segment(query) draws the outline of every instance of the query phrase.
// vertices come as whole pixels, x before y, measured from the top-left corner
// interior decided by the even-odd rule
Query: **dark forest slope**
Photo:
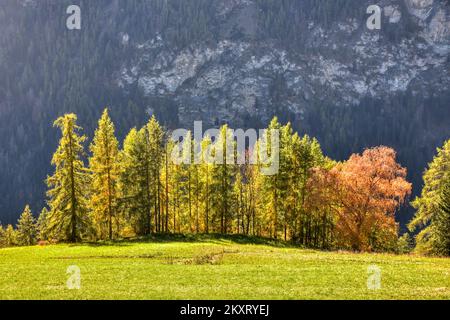
[[[381,31],[371,31],[366,28],[366,9],[373,1],[350,0],[102,0],[91,1],[29,0],[3,0],[0,10],[0,222],[13,223],[26,203],[31,203],[35,212],[44,205],[44,178],[51,173],[50,160],[57,143],[57,131],[51,126],[54,119],[65,112],[76,112],[85,131],[90,136],[102,109],[108,105],[121,137],[131,127],[143,124],[151,113],[169,128],[192,126],[193,120],[204,120],[206,126],[227,122],[238,127],[262,127],[275,114],[283,121],[291,120],[297,130],[316,136],[329,156],[340,159],[371,146],[383,144],[397,148],[402,164],[408,167],[417,192],[420,188],[422,172],[439,145],[450,136],[450,11],[448,1],[386,0],[378,1],[384,12]],[[66,27],[66,7],[77,2],[82,8],[82,31],[69,31]]]

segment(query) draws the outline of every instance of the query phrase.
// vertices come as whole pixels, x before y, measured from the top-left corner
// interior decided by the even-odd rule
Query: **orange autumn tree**
[[[327,180],[328,186],[334,185],[334,191],[331,197],[336,213],[336,231],[337,241],[340,246],[346,247],[359,251],[368,251],[388,249],[394,245],[398,236],[398,225],[395,220],[395,213],[411,192],[412,186],[406,179],[407,171],[396,162],[396,152],[392,149],[385,146],[367,150],[361,155],[352,155],[348,161],[337,165],[330,172]]]

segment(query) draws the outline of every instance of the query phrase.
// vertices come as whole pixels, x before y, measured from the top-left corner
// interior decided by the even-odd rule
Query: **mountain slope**
[[[0,222],[14,222],[25,203],[31,203],[35,212],[44,205],[44,178],[51,172],[50,159],[57,142],[56,130],[51,127],[53,119],[66,112],[76,112],[90,137],[102,109],[108,105],[121,137],[132,127],[143,124],[152,113],[169,128],[191,127],[194,120],[203,120],[205,129],[225,122],[234,127],[263,127],[275,114],[285,121],[291,120],[297,130],[316,136],[329,156],[340,159],[371,146],[383,144],[397,148],[402,165],[407,165],[417,193],[420,189],[422,171],[436,149],[450,134],[450,10],[448,0],[383,0],[378,2],[383,11],[382,30],[368,30],[366,9],[373,1],[339,0],[189,0],[118,0],[78,1],[82,11],[82,30],[69,32],[65,25],[67,6],[74,1],[40,0],[5,0],[0,9],[0,165]]]

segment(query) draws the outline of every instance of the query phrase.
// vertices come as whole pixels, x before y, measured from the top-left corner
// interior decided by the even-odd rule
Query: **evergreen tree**
[[[147,155],[150,167],[150,185],[151,195],[153,202],[153,211],[155,232],[160,232],[162,229],[163,220],[162,222],[161,209],[162,185],[160,180],[161,172],[164,156],[163,140],[164,136],[164,131],[154,116],[153,116],[145,127],[145,134],[147,150]]]
[[[121,155],[121,164],[122,170],[119,183],[120,187],[121,201],[120,206],[123,213],[137,235],[144,235],[150,233],[151,229],[151,209],[152,205],[151,198],[151,184],[150,173],[151,175],[150,161],[146,151],[147,149],[144,128],[139,131],[133,128],[126,137]]]
[[[157,232],[161,231],[163,223],[161,212],[162,187],[161,180],[161,172],[164,155],[163,138],[165,133],[154,116],[150,121],[140,130],[133,129],[126,138],[124,144],[124,149],[121,160],[122,171],[121,176],[121,189],[123,200],[122,206],[128,218],[134,227],[137,234],[142,235],[150,234],[153,230]]]
[[[410,230],[414,232],[417,228],[421,230],[416,237],[416,249],[420,252],[432,254],[441,254],[446,251],[443,246],[448,238],[449,230],[445,230],[445,210],[446,202],[443,198],[445,194],[446,185],[450,183],[450,140],[448,140],[442,148],[438,149],[438,153],[430,164],[424,175],[424,186],[421,196],[414,200],[413,205],[417,210],[416,215],[409,225]]]
[[[210,136],[205,136],[201,142],[201,151],[200,178],[199,176],[201,186],[200,193],[200,198],[201,206],[203,214],[203,219],[202,217],[204,227],[203,230],[206,234],[210,232],[211,215],[211,206],[212,202],[211,198],[212,184],[212,179],[213,163],[210,162],[208,153],[210,148],[212,148],[212,142]]]
[[[12,225],[8,225],[4,232],[4,239],[3,241],[6,247],[9,247],[17,245],[17,239],[16,232],[13,227]]]
[[[87,186],[89,186],[89,176],[83,162],[82,157],[84,153],[83,147],[86,137],[78,134],[81,129],[76,123],[78,117],[73,114],[68,114],[55,121],[54,125],[61,129],[62,135],[57,150],[53,156],[52,163],[56,168],[53,176],[47,178],[47,184],[49,188],[47,193],[50,210],[49,214],[48,229],[58,240],[73,242],[79,241],[85,236],[91,233],[91,227],[88,215],[87,191]]]
[[[119,218],[117,213],[118,199],[117,181],[120,173],[118,141],[115,136],[115,131],[114,126],[108,114],[108,110],[106,108],[101,118],[98,123],[98,127],[95,133],[93,141],[90,147],[93,156],[89,160],[91,175],[92,185],[89,205],[92,211],[93,219],[98,235],[102,240],[107,237],[111,240],[113,237],[113,224],[116,225],[116,234],[118,234]]]
[[[27,205],[20,218],[18,222],[16,234],[16,239],[18,244],[21,245],[28,246],[32,245],[36,243],[36,233],[37,233],[35,220],[28,205]]]
[[[38,218],[37,223],[37,239],[41,241],[46,241],[49,239],[48,228],[48,208],[44,207],[41,212]]]
[[[227,125],[223,125],[220,130],[220,135],[213,145],[214,163],[211,180],[211,196],[212,204],[211,209],[214,209],[214,229],[222,234],[228,233],[231,227],[232,219],[231,201],[232,199],[233,181],[235,165],[235,143]]]
[[[279,217],[281,206],[281,197],[280,192],[284,192],[281,189],[281,183],[283,178],[284,171],[281,167],[286,167],[287,163],[280,163],[279,170],[274,174],[262,176],[262,191],[266,200],[264,204],[263,211],[266,229],[270,237],[277,238],[279,229]],[[261,151],[260,153],[267,153],[267,155],[272,152],[278,152],[280,156],[284,147],[281,144],[277,147],[272,145],[272,135],[280,132],[281,126],[277,117],[274,117],[271,122],[265,134],[260,141],[259,147]],[[279,160],[283,161],[282,156]]]
[[[440,200],[438,206],[438,211],[432,219],[432,224],[434,228],[434,238],[435,236],[434,245],[434,250],[437,254],[445,256],[450,256],[450,180],[444,186],[440,196]]]
[[[5,231],[2,225],[0,225],[0,248],[6,246],[5,235]]]

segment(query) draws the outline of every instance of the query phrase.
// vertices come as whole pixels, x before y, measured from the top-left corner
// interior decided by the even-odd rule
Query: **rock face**
[[[146,96],[168,96],[178,106],[181,123],[187,126],[200,118],[211,123],[217,118],[221,122],[231,122],[244,126],[241,120],[254,117],[266,122],[273,114],[273,97],[270,90],[277,84],[281,84],[283,98],[277,101],[277,109],[287,110],[299,120],[313,101],[337,105],[359,105],[364,98],[382,99],[403,92],[410,91],[415,95],[439,94],[450,89],[449,55],[450,51],[450,27],[449,8],[448,3],[430,0],[406,0],[402,1],[381,1],[380,6],[384,12],[381,30],[367,30],[365,21],[352,18],[336,22],[326,29],[310,20],[307,30],[298,31],[308,34],[304,42],[316,52],[299,53],[282,48],[275,42],[268,41],[262,42],[221,39],[212,44],[196,43],[180,50],[165,46],[165,40],[158,35],[144,43],[130,41],[128,45],[133,46],[136,55],[124,61],[117,76],[117,86],[124,90],[137,85]],[[241,1],[225,1],[217,12],[228,25],[246,22],[245,31],[251,33],[255,18],[252,14],[258,9],[254,0]],[[406,23],[412,24],[409,28],[416,28],[415,32],[394,41],[387,36],[385,30],[402,29]]]
[[[195,120],[202,120],[204,129],[224,123],[245,129],[265,126],[275,114],[283,121],[291,121],[296,130],[316,136],[329,156],[340,160],[365,148],[383,144],[397,148],[402,165],[407,166],[412,180],[420,192],[420,176],[436,150],[450,135],[450,8],[449,0],[376,0],[381,10],[381,30],[367,29],[367,8],[375,2],[371,0],[128,0],[81,0],[82,31],[67,31],[65,25],[66,2],[50,0],[3,0],[0,12],[0,150],[0,223],[15,223],[16,217],[29,202],[35,212],[44,206],[45,177],[52,172],[50,158],[56,147],[58,134],[50,125],[63,112],[76,112],[89,137],[102,110],[108,104],[121,139],[131,127],[140,125],[152,114],[156,114],[162,123],[172,129],[176,127],[191,128]]]

